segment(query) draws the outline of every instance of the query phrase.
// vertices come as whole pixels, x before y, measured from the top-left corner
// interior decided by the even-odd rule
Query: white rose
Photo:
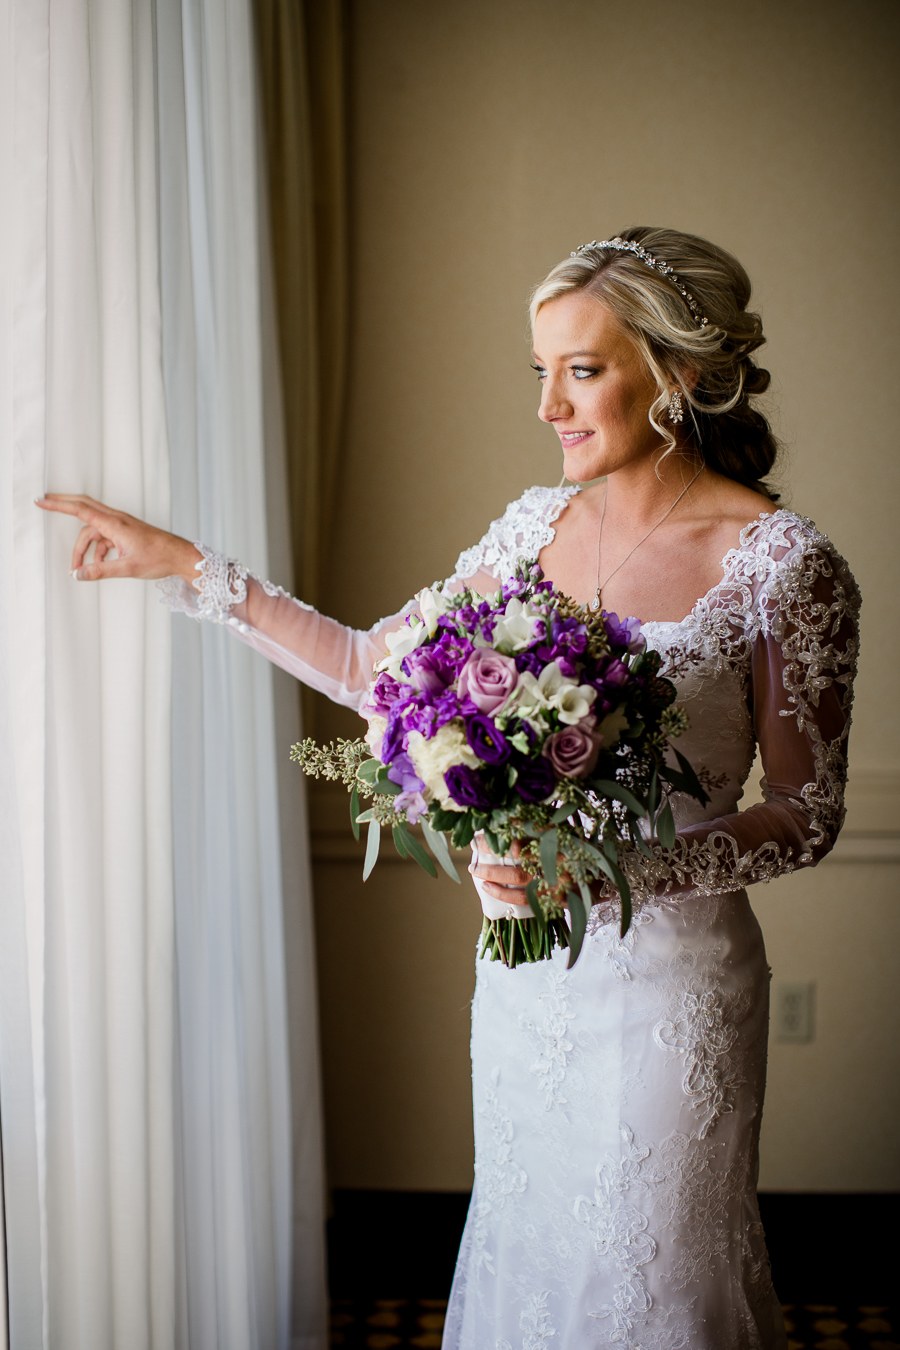
[[[436,798],[444,809],[458,811],[462,809],[448,794],[444,776],[447,769],[458,764],[464,764],[472,768],[480,768],[482,763],[469,746],[461,719],[455,719],[441,728],[429,740],[416,730],[408,734],[408,753],[418,775],[425,783],[431,798]]]
[[[374,668],[376,672],[386,671],[395,679],[403,682],[406,678],[401,669],[401,661],[423,643],[428,635],[428,630],[424,623],[414,616],[409,626],[405,624],[400,629],[385,635],[385,643],[388,649],[389,655],[376,664]]]

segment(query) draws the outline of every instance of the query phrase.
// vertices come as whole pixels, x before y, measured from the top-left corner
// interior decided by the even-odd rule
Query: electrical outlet
[[[796,1043],[810,1043],[814,1038],[814,997],[815,987],[813,982],[778,981],[774,985],[772,993],[772,1018],[775,1037],[779,1042]]]

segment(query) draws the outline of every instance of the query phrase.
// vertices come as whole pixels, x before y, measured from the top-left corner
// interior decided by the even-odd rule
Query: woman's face
[[[539,417],[554,427],[563,446],[565,475],[572,482],[586,482],[649,457],[665,443],[649,422],[649,410],[657,395],[657,387],[636,348],[610,311],[601,302],[580,290],[545,303],[538,312],[534,326],[534,360],[542,385]]]

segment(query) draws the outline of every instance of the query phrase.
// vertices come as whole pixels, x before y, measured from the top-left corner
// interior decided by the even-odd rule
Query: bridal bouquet
[[[519,919],[510,905],[494,918],[486,901],[481,952],[510,965],[549,958],[555,945],[570,948],[570,967],[579,955],[593,898],[589,887],[598,880],[612,883],[621,900],[621,933],[631,923],[631,894],[619,861],[622,849],[635,848],[650,856],[649,842],[671,846],[676,834],[667,792],[674,789],[706,801],[706,795],[685,757],[674,751],[677,769],[666,758],[667,743],[687,725],[671,682],[659,677],[660,656],[646,648],[638,620],[585,611],[544,580],[538,565],[524,563],[496,594],[485,598],[466,588],[454,594],[436,585],[417,594],[419,611],[386,638],[388,654],[377,666],[361,711],[369,725],[365,739],[319,747],[309,739],[292,748],[292,757],[309,773],[342,780],[351,788],[351,820],[357,839],[361,823],[368,827],[364,880],[378,858],[382,827],[390,827],[397,850],[437,876],[434,860],[459,882],[449,848],[464,849],[478,835],[499,859],[519,840],[519,864],[532,875]],[[408,827],[420,825],[424,844]],[[359,798],[372,801],[362,812]]]

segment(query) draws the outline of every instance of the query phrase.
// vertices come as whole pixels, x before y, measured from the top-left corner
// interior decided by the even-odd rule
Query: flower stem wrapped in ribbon
[[[418,593],[419,611],[385,639],[389,654],[378,664],[361,712],[370,725],[366,738],[321,748],[309,739],[292,748],[292,756],[307,773],[344,781],[351,789],[351,822],[357,838],[362,823],[368,830],[364,880],[376,864],[383,828],[390,828],[396,849],[436,877],[437,865],[459,882],[451,851],[468,848],[477,834],[499,859],[519,840],[519,863],[532,874],[522,918],[511,917],[511,908],[498,917],[486,900],[481,954],[511,965],[549,958],[555,946],[568,947],[570,967],[580,952],[596,882],[610,883],[621,899],[621,934],[631,922],[631,894],[620,861],[625,848],[649,853],[651,841],[670,847],[676,835],[668,797],[673,790],[708,800],[690,764],[668,744],[687,725],[671,682],[659,676],[660,656],[646,648],[638,620],[585,611],[545,581],[537,564],[522,563],[496,594],[484,597],[466,588],[454,593],[437,587]]]

